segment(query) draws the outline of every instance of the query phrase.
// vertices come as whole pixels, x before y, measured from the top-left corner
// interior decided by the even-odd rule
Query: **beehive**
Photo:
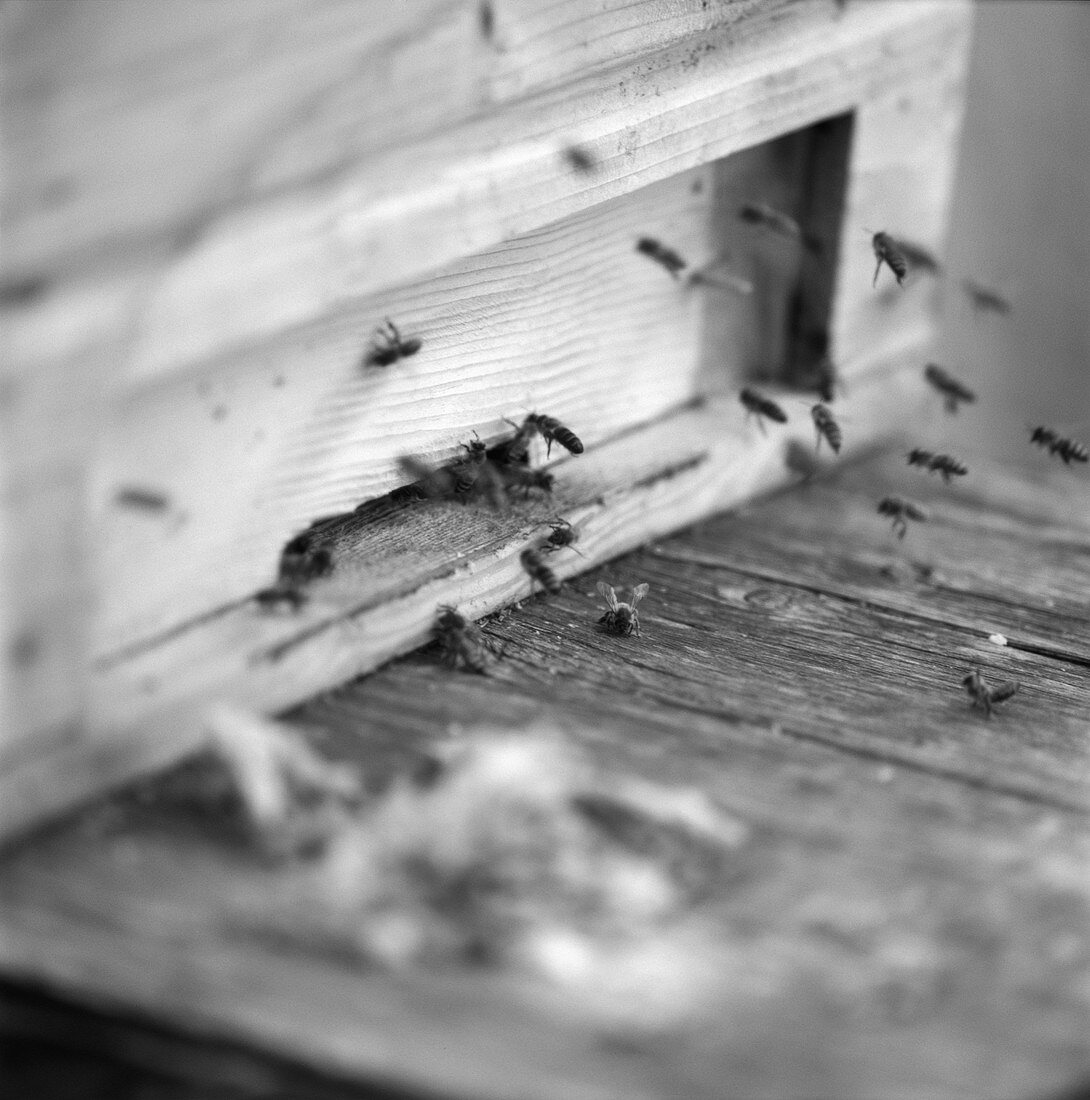
[[[422,643],[441,603],[478,615],[526,594],[518,553],[562,514],[584,527],[582,568],[785,480],[790,440],[813,446],[808,371],[826,348],[847,385],[848,454],[907,414],[933,325],[936,292],[926,278],[873,283],[869,232],[883,228],[937,249],[946,230],[970,22],[966,3],[707,0],[537,4],[529,0],[421,0],[395,5],[328,0],[173,5],[169,21],[154,5],[72,3],[5,5],[3,23],[8,179],[4,197],[2,447],[2,830],[8,833],[183,753],[200,739],[206,707],[225,698],[273,713]],[[338,532],[336,567],[297,613],[268,613],[251,598],[274,577],[281,545],[318,516],[350,511],[405,482],[399,455],[447,462],[474,433],[493,445],[531,408],[557,416],[578,431],[587,453],[556,464],[555,498],[502,514],[445,504],[373,524],[347,519]],[[675,279],[635,249],[641,236],[657,237],[696,267],[718,261],[752,293]],[[419,354],[381,369],[365,365],[373,329],[387,317],[423,341]],[[745,420],[736,394],[753,380],[792,409],[791,425],[772,434]],[[767,202],[796,218],[813,249],[744,223],[737,211],[746,202]]]

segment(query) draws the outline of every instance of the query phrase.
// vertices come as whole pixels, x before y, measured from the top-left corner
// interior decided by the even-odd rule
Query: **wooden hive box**
[[[1,832],[8,834],[181,755],[201,741],[206,707],[224,698],[274,713],[425,642],[444,603],[478,616],[527,594],[519,557],[560,515],[581,526],[584,557],[560,562],[561,574],[575,572],[792,477],[790,455],[813,446],[813,371],[826,350],[846,383],[841,409],[849,455],[910,414],[935,317],[935,284],[914,274],[901,289],[885,271],[874,289],[869,231],[885,229],[939,250],[945,233],[965,79],[969,5],[948,0],[651,0],[539,4],[532,0],[265,0],[157,5],[62,0],[6,4],[2,10],[5,152],[0,419]],[[554,415],[579,432],[586,453],[553,461],[555,493],[500,511],[441,502],[388,514],[352,511],[407,482],[399,457],[449,462],[475,434],[493,446],[531,409]],[[252,596],[274,580],[282,545],[318,517],[332,514],[333,574],[312,582],[298,611],[262,607]],[[422,343],[419,353],[382,368],[366,364],[373,331],[387,316]],[[737,392],[751,381],[782,402],[792,419],[774,432],[744,418]],[[654,237],[725,285],[675,278],[635,248],[640,237]],[[737,212],[750,202],[769,203],[798,221],[804,241],[747,223]]]

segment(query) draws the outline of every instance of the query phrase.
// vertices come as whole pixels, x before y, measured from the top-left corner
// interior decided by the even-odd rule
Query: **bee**
[[[878,232],[873,235],[872,246],[877,262],[872,286],[875,286],[883,261],[887,264],[896,277],[898,285],[902,285],[908,270],[908,263],[897,242],[888,234],[884,232]]]
[[[1071,439],[1060,437],[1050,449],[1051,453],[1059,454],[1066,466],[1072,461],[1086,463],[1090,458],[1090,454],[1085,446]]]
[[[915,448],[908,453],[907,460],[907,464],[911,466],[918,466],[926,469],[935,456],[933,452],[919,448]]]
[[[128,486],[117,490],[114,499],[115,503],[121,506],[155,512],[161,512],[167,510],[170,505],[170,500],[166,493],[159,490],[137,486]]]
[[[971,698],[973,708],[980,706],[984,711],[986,718],[990,718],[992,709],[996,704],[1006,701],[1018,692],[1020,685],[1017,681],[1007,681],[993,688],[985,680],[979,669],[974,669],[963,678],[962,682]]]
[[[637,243],[637,251],[647,256],[664,267],[671,276],[677,279],[680,273],[687,265],[686,261],[676,252],[664,245],[656,239],[648,237],[641,237]]]
[[[468,444],[460,445],[468,452],[465,456],[451,463],[448,469],[453,481],[453,495],[466,503],[481,474],[482,468],[486,460],[487,445],[477,437]]]
[[[452,497],[455,487],[455,478],[449,467],[435,468],[416,456],[401,456],[398,461],[402,471],[414,479],[412,483],[394,490],[389,497],[397,503],[405,503],[427,499],[443,499]]]
[[[1030,441],[1042,447],[1047,447],[1051,454],[1058,454],[1067,466],[1072,461],[1084,463],[1090,460],[1090,454],[1085,446],[1069,438],[1063,437],[1057,432],[1049,428],[1041,426],[1033,429],[1030,437]]]
[[[997,292],[970,279],[963,279],[961,284],[973,307],[974,311],[981,312],[994,312],[1004,316],[1011,313],[1013,308],[1010,302]]]
[[[499,466],[524,465],[528,463],[529,448],[533,438],[538,432],[538,425],[532,416],[526,418],[521,425],[517,425],[512,421],[504,418],[506,422],[516,429],[514,436],[493,448],[488,457]]]
[[[626,636],[635,633],[637,637],[641,636],[637,605],[649,592],[649,585],[645,583],[634,586],[631,592],[630,602],[626,603],[618,601],[615,588],[600,580],[596,586],[598,592],[606,601],[608,609],[598,621],[608,633]]]
[[[907,519],[923,522],[927,520],[927,513],[918,505],[905,499],[896,497],[887,497],[880,501],[877,508],[878,514],[891,517],[893,529],[897,534],[898,539],[903,539],[907,531]]]
[[[936,363],[930,363],[925,366],[924,375],[929,384],[944,396],[944,406],[947,413],[957,414],[959,401],[970,403],[976,401],[976,395]]]
[[[554,476],[546,470],[531,470],[525,467],[516,465],[500,468],[493,467],[499,474],[504,484],[509,487],[518,487],[523,489],[528,499],[530,491],[536,489],[546,493],[552,493],[554,486]]]
[[[555,552],[565,548],[570,548],[576,553],[581,555],[579,551],[575,549],[574,544],[578,539],[579,535],[578,529],[574,527],[567,519],[559,518],[556,523],[551,525],[551,534],[542,549],[546,552]]]
[[[409,357],[416,354],[422,346],[422,340],[417,337],[403,338],[396,326],[390,318],[386,318],[384,325],[375,330],[375,344],[367,358],[367,364],[373,366],[388,366],[402,358]]]
[[[765,228],[782,236],[797,240],[802,239],[802,231],[797,221],[785,213],[765,203],[749,203],[740,208],[738,216],[745,223]]]
[[[944,482],[948,484],[952,476],[965,476],[968,472],[968,468],[954,457],[946,454],[939,454],[931,457],[927,467],[929,472],[940,472]]]
[[[750,414],[755,414],[758,419],[758,425],[764,435],[763,417],[767,416],[770,419],[778,423],[786,423],[788,419],[787,415],[780,405],[749,387],[742,389],[739,395],[739,399],[747,412],[747,420]]]
[[[817,444],[815,449],[819,449],[822,437],[828,442],[835,454],[839,454],[842,444],[842,432],[839,425],[826,405],[819,403],[811,407],[811,414],[817,433]]]
[[[584,452],[584,445],[574,432],[555,418],[542,414],[533,413],[527,416],[525,423],[532,423],[540,433],[547,446],[547,456],[551,455],[551,447],[554,442],[558,443],[575,456]]]
[[[439,607],[439,615],[433,631],[441,652],[443,664],[452,669],[457,668],[460,663],[467,671],[486,676],[493,652],[490,642],[476,625],[451,606]]]
[[[910,269],[917,269],[936,276],[941,274],[941,264],[931,251],[920,245],[897,237],[894,242],[896,247],[907,262]]]
[[[572,169],[578,172],[586,174],[593,172],[597,169],[598,163],[593,154],[586,148],[578,145],[570,145],[564,149],[563,154],[565,159]]]
[[[538,550],[528,548],[521,553],[520,560],[523,568],[531,579],[531,595],[533,591],[533,584],[536,580],[548,593],[555,595],[561,591],[561,583],[551,568],[545,564]]]

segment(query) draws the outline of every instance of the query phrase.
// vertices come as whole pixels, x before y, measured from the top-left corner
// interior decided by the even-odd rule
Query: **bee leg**
[[[818,453],[820,450],[820,446],[822,439],[822,433],[820,429],[816,429],[815,453]]]
[[[881,257],[878,257],[874,277],[872,281],[872,287],[876,286],[877,279],[880,272],[881,266],[883,261]]]

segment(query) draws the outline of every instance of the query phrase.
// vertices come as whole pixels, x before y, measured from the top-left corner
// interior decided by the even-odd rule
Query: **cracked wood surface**
[[[1090,487],[1080,472],[1049,470],[1036,479],[973,466],[966,484],[947,489],[891,457],[710,520],[572,580],[558,598],[536,598],[482,623],[507,651],[488,678],[448,672],[427,649],[293,711],[328,755],[360,761],[374,786],[475,724],[521,727],[545,715],[597,761],[664,782],[698,786],[751,831],[705,912],[717,931],[707,966],[718,982],[690,1020],[653,1036],[603,1035],[579,1003],[493,972],[384,975],[230,931],[225,912],[268,909],[282,888],[277,872],[248,859],[213,816],[197,824],[124,802],[109,803],[9,854],[0,897],[0,950],[5,971],[98,1004],[125,1005],[171,1025],[265,1047],[330,1073],[458,1096],[785,1097],[1047,1096],[1090,1078],[1090,679],[1085,650],[1090,624]],[[623,586],[649,581],[640,639],[600,635],[595,580]],[[990,720],[971,708],[959,680],[971,666],[1023,686]],[[920,499],[932,517],[898,542],[873,506],[891,490]]]

